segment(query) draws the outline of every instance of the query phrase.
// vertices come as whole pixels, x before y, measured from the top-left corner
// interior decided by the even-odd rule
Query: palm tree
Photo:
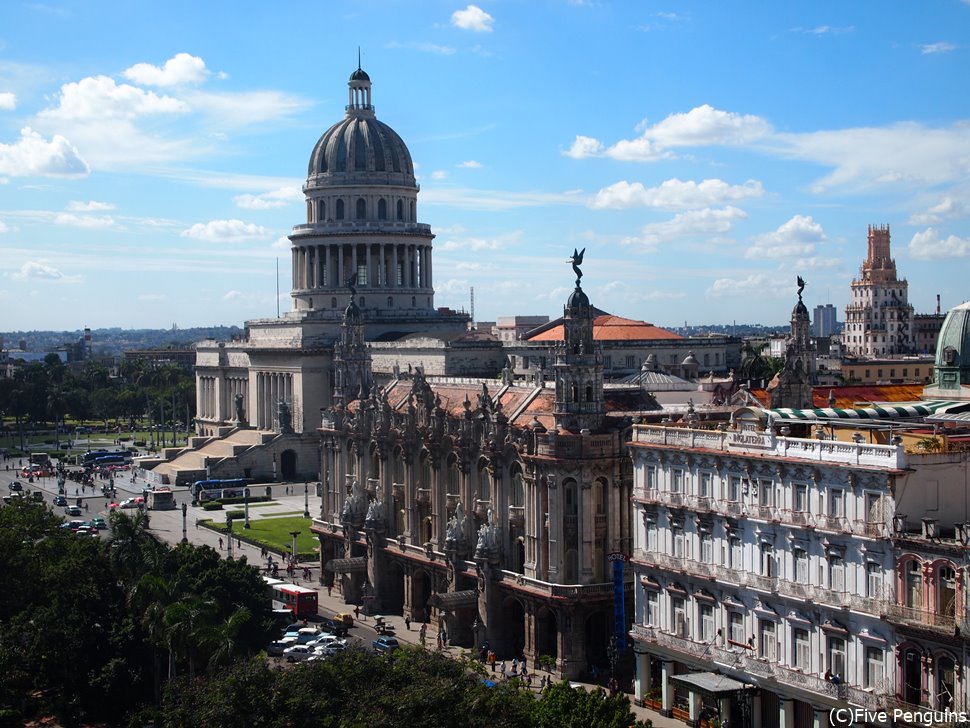
[[[111,560],[117,574],[129,584],[134,584],[146,571],[146,547],[148,542],[155,539],[147,532],[148,516],[144,511],[138,510],[132,516],[115,509],[109,517],[112,534],[110,539],[111,549]]]
[[[168,651],[167,661],[169,678],[174,674],[174,653],[168,640],[165,616],[167,609],[178,600],[181,594],[181,585],[176,581],[166,579],[156,573],[151,572],[144,574],[129,594],[129,603],[132,607],[132,613],[142,613],[142,625],[146,630],[153,649],[153,660],[155,677],[154,688],[156,703],[161,699],[161,673],[158,648],[163,645]]]
[[[189,677],[195,677],[195,657],[205,644],[206,636],[211,628],[217,609],[214,601],[194,596],[171,604],[165,611],[163,620],[166,630],[169,648],[188,662]],[[170,673],[170,679],[175,674]]]
[[[223,664],[231,664],[239,645],[239,636],[242,629],[252,616],[250,611],[246,606],[237,605],[236,609],[220,624],[212,628],[207,636],[209,644],[212,649],[207,668],[211,671]]]

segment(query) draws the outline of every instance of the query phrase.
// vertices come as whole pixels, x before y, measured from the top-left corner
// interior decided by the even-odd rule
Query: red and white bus
[[[272,600],[274,610],[286,609],[292,613],[294,617],[301,619],[314,618],[318,617],[318,593],[313,589],[269,577],[264,577]]]

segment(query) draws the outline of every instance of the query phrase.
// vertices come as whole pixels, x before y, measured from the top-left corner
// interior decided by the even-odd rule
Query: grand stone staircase
[[[159,457],[140,458],[137,465],[145,470],[149,481],[156,484],[183,485],[209,477],[214,478],[249,477],[254,478],[272,476],[274,456],[280,448],[272,445],[293,444],[289,442],[293,437],[274,432],[250,429],[235,429],[220,437],[193,437],[186,448],[165,448]],[[279,442],[283,438],[287,442]]]

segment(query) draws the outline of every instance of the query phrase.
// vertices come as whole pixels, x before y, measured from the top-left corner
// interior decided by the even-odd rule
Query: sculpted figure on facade
[[[475,556],[481,558],[493,558],[497,553],[497,528],[494,524],[494,513],[491,507],[487,510],[486,520],[479,529]]]
[[[460,500],[456,506],[455,512],[448,523],[446,535],[446,542],[449,548],[456,548],[464,541],[463,524],[465,517],[464,509]]]
[[[290,408],[286,401],[280,398],[278,405],[278,413],[279,431],[283,434],[293,434],[292,419]]]
[[[246,423],[244,407],[244,395],[241,393],[237,393],[234,398],[236,422],[241,425]]]
[[[365,521],[365,525],[369,528],[378,528],[384,526],[384,504],[381,490],[379,487],[375,498],[368,503]]]
[[[363,521],[367,508],[367,499],[360,485],[359,481],[355,479],[352,484],[351,492],[344,501],[342,512],[342,522],[358,525]]]

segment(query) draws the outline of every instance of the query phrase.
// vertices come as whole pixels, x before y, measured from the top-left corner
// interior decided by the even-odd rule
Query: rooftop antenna
[[[360,46],[358,46],[358,70],[362,69],[361,68],[361,55]]]

